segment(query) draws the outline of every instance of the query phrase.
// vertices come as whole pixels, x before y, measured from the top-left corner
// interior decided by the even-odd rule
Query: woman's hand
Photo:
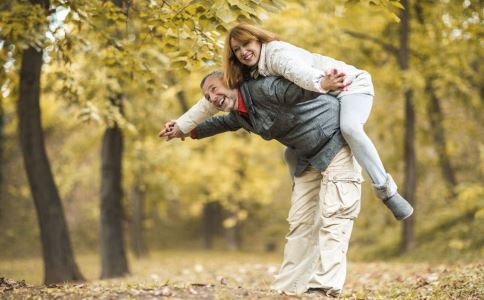
[[[345,73],[342,71],[333,68],[325,72],[325,76],[322,79],[320,83],[322,89],[330,91],[346,91],[348,86],[352,83],[348,80]]]

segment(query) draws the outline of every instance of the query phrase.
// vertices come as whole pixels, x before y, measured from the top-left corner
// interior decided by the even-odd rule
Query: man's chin
[[[231,110],[230,108],[224,105],[225,106],[219,107],[221,106],[215,106],[217,110],[225,112],[230,112]]]

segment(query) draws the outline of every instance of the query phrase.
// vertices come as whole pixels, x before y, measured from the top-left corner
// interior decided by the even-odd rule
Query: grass
[[[5,299],[30,298],[69,298],[73,299],[88,298],[126,298],[153,299],[164,297],[179,299],[285,299],[300,298],[279,295],[270,290],[271,277],[277,272],[282,256],[277,254],[183,251],[152,252],[149,257],[139,259],[129,258],[131,271],[129,276],[108,280],[99,280],[100,269],[97,255],[79,255],[77,261],[87,281],[83,283],[46,286],[41,285],[42,277],[42,261],[38,258],[11,260],[0,260],[0,277],[5,277],[16,281],[25,280],[28,286],[19,285],[2,293],[0,284],[0,298]],[[390,262],[354,263],[350,262],[345,289],[341,297],[345,299],[484,299],[484,285],[482,271],[484,266],[483,262],[445,264]],[[316,298],[312,295],[305,295],[301,298]]]

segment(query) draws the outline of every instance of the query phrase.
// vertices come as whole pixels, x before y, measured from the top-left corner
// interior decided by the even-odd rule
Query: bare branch
[[[344,33],[349,35],[355,38],[363,40],[370,41],[376,44],[381,46],[383,48],[388,52],[398,57],[399,49],[391,44],[387,43],[380,39],[376,37],[369,35],[365,33],[357,32],[349,30],[343,30]],[[425,60],[427,57],[426,55],[422,54],[417,51],[410,49],[409,48],[409,53],[413,56],[421,60]]]
[[[398,55],[398,48],[397,48],[391,44],[385,42],[377,38],[372,36],[365,33],[357,32],[349,30],[343,30],[343,32],[355,38],[356,38],[373,42],[379,45],[385,49],[385,50],[394,55]]]

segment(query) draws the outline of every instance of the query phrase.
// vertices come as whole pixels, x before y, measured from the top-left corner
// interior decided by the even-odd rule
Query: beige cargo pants
[[[350,149],[346,146],[338,152],[326,170],[321,173],[313,168],[306,171],[300,176],[294,178],[294,184],[288,221],[290,226],[286,239],[283,263],[272,285],[273,289],[290,294],[300,294],[305,292],[310,288],[320,288],[326,290],[328,294],[337,295],[342,289],[346,275],[346,256],[354,219],[358,216],[360,210],[361,188],[361,168],[352,155]]]

